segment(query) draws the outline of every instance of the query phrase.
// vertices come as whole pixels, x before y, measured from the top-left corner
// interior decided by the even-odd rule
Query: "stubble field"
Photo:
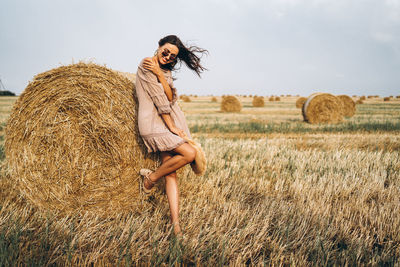
[[[146,208],[140,213],[128,213],[108,219],[91,213],[59,216],[50,212],[40,212],[20,197],[2,163],[0,210],[0,265],[131,265],[138,264],[161,265],[187,264],[200,265],[269,265],[273,264],[314,265],[400,265],[400,99],[383,102],[382,98],[367,99],[362,105],[357,105],[356,115],[339,124],[329,125],[310,125],[302,121],[301,110],[295,107],[296,97],[284,97],[278,102],[266,102],[265,107],[253,108],[250,97],[241,97],[243,108],[240,113],[220,113],[219,108],[221,99],[216,103],[211,103],[211,97],[191,97],[192,102],[179,102],[185,114],[194,139],[200,142],[208,158],[208,169],[204,176],[198,178],[186,167],[179,178],[181,196],[180,215],[185,239],[177,241],[172,237],[167,197],[162,193],[148,199],[139,198]],[[4,129],[15,98],[3,96],[0,100],[0,158],[4,164]]]

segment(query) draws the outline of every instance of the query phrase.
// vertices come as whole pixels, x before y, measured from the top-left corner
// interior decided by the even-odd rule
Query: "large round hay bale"
[[[189,96],[184,95],[182,98],[183,101],[186,102],[191,102],[191,100]]]
[[[211,99],[211,102],[217,102],[217,99],[214,95]]]
[[[390,97],[385,97],[384,96],[383,101],[390,101]]]
[[[312,124],[321,123],[336,123],[342,121],[343,117],[341,110],[341,103],[339,99],[333,95],[326,93],[315,93],[310,96],[304,104],[302,110],[304,121],[308,122]]]
[[[306,97],[301,97],[297,99],[296,104],[296,108],[302,108],[307,99]]]
[[[336,97],[342,102],[342,114],[346,117],[353,117],[356,111],[356,107],[355,103],[352,98],[346,95],[340,95]]]
[[[261,96],[256,96],[253,98],[252,105],[255,107],[263,107],[265,106],[265,102],[263,97]]]
[[[22,195],[30,202],[45,210],[66,211],[101,211],[105,212],[134,211],[140,207],[139,194],[139,169],[144,168],[154,168],[158,163],[158,158],[148,155],[138,134],[137,117],[137,103],[134,90],[134,83],[111,69],[91,63],[79,63],[54,69],[35,76],[15,103],[8,121],[6,131],[5,150],[8,169]]]
[[[268,99],[270,102],[275,101],[275,97],[274,96],[270,96],[272,97],[268,97],[270,98]]]
[[[234,96],[229,95],[224,97],[223,98],[221,102],[221,111],[224,112],[240,112],[242,108],[242,106],[239,100]]]
[[[274,100],[275,101],[280,101],[281,100],[279,96],[276,96]]]

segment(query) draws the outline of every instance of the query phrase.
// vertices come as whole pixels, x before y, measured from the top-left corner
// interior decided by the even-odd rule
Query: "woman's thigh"
[[[183,143],[183,144],[174,149],[173,152],[174,152],[190,159],[191,159],[190,161],[194,160],[196,154],[196,150],[188,143]]]

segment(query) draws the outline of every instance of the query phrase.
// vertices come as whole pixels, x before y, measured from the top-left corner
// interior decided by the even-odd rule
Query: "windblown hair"
[[[194,71],[200,78],[200,73],[206,70],[200,63],[201,56],[208,53],[208,51],[204,49],[200,48],[196,46],[192,46],[186,47],[176,35],[169,35],[159,40],[158,44],[162,47],[165,43],[169,43],[178,47],[179,50],[176,61],[163,65],[162,68],[170,70],[179,69],[175,67],[179,60],[179,64],[183,61],[187,67]],[[201,55],[200,56],[196,55],[197,53]]]

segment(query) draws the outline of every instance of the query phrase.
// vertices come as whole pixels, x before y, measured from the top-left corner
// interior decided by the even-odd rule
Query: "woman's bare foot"
[[[144,186],[147,190],[151,190],[153,187],[155,183],[148,177],[147,176],[145,180],[144,178]]]
[[[173,228],[175,236],[180,237],[182,236],[182,233],[181,228],[179,224],[179,222],[175,222],[174,224],[173,222]]]

